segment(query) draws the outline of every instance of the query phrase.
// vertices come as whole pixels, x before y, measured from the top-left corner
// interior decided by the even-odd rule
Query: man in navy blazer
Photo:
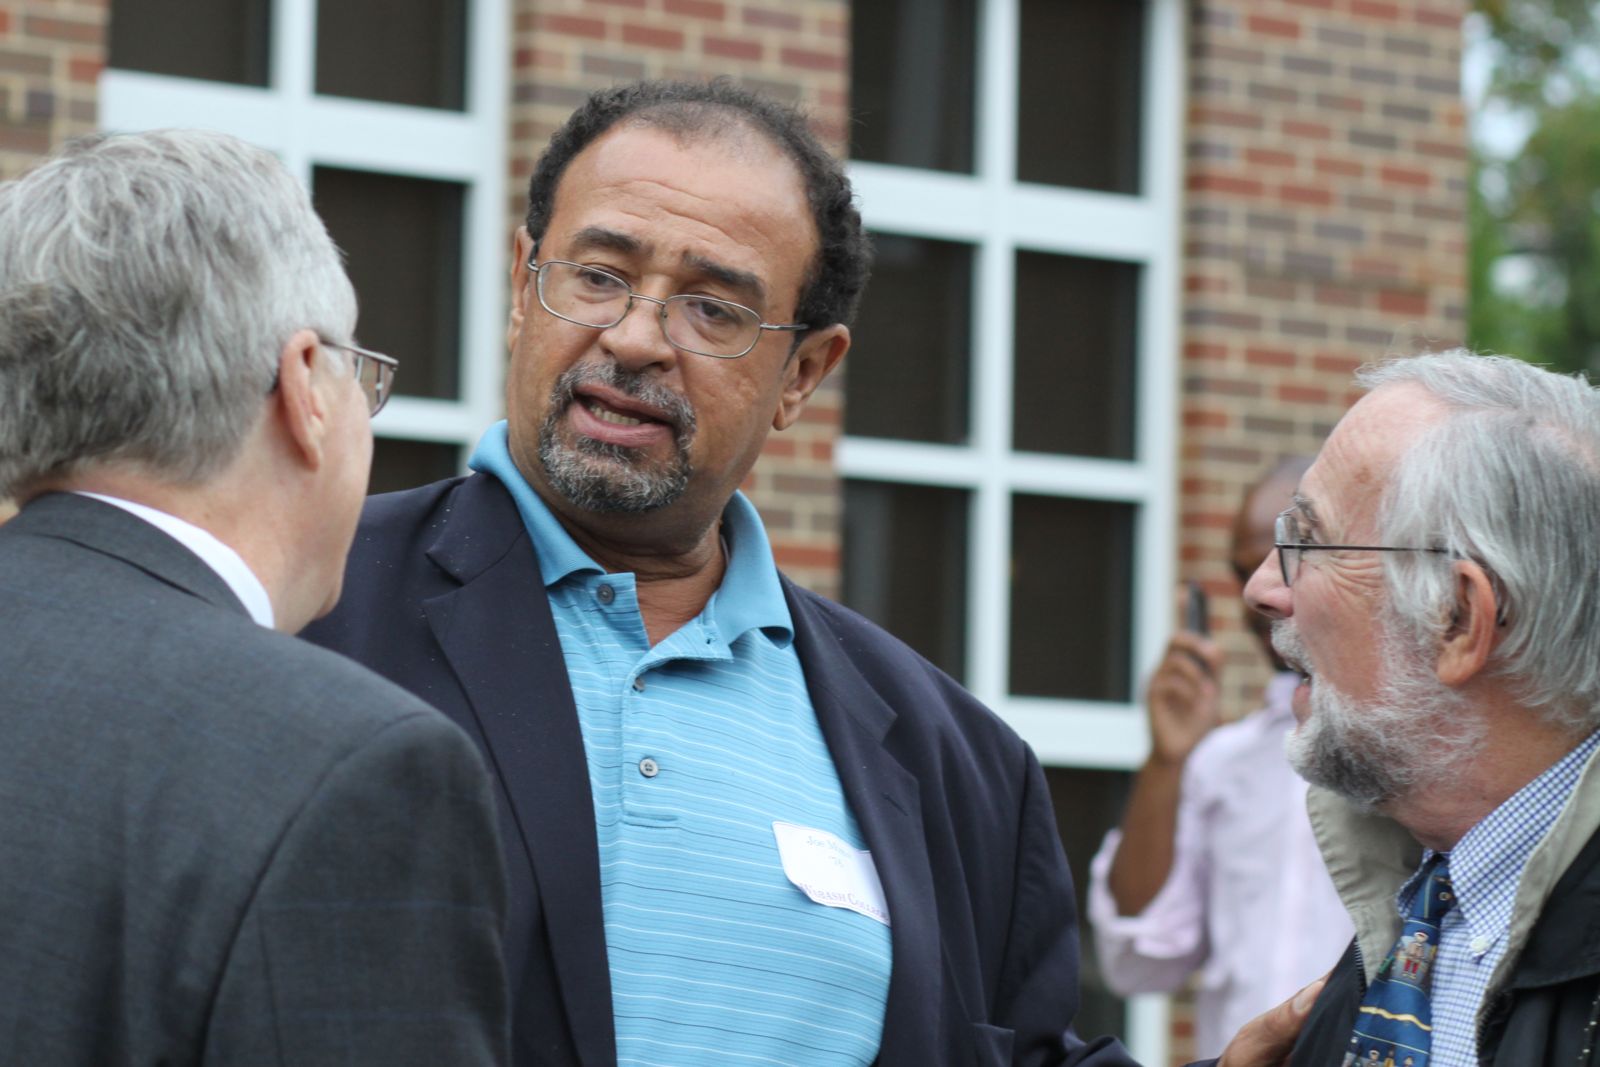
[[[484,436],[467,476],[368,501],[338,610],[306,635],[354,657],[443,709],[481,744],[498,776],[513,900],[506,946],[516,1064],[694,1063],[1128,1065],[1114,1040],[1081,1041],[1070,1028],[1078,1006],[1076,922],[1070,879],[1041,769],[1026,744],[958,685],[872,623],[780,577],[755,512],[738,492],[769,431],[788,427],[849,346],[848,326],[867,274],[868,249],[846,176],[793,112],[732,86],[651,83],[598,92],[558,131],[536,169],[511,271],[509,420]],[[1267,1027],[1232,1062],[1263,1064],[1284,1041]]]

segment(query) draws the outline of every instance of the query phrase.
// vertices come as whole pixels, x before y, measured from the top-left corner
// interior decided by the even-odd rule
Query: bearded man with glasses
[[[1273,619],[1273,645],[1301,678],[1292,701],[1298,724],[1287,742],[1291,764],[1313,784],[1308,804],[1329,869],[1356,927],[1356,938],[1325,986],[1290,1063],[1302,1067],[1368,1060],[1445,1067],[1596,1063],[1600,995],[1600,770],[1600,425],[1600,394],[1583,379],[1557,375],[1517,360],[1452,352],[1384,363],[1358,376],[1369,391],[1337,426],[1276,525],[1275,547],[1245,589],[1251,606]]]
[[[528,216],[511,260],[507,420],[484,435],[466,477],[372,500],[364,517],[343,605],[311,633],[439,705],[476,735],[500,773],[513,901],[508,937],[515,1061],[528,1066],[624,1063],[932,1066],[951,1064],[1127,1064],[1119,1045],[1075,1036],[1078,960],[1072,890],[1043,775],[1027,745],[970,695],[880,628],[782,578],[758,514],[738,490],[771,430],[787,430],[846,352],[869,253],[847,178],[794,112],[727,84],[649,83],[596,92],[555,135],[531,178]],[[1285,1044],[1281,1019],[1256,1042]]]
[[[1151,751],[1136,774],[1119,829],[1110,831],[1091,865],[1087,909],[1106,983],[1120,994],[1171,992],[1196,975],[1194,1046],[1199,1054],[1215,1053],[1242,1023],[1322,974],[1350,939],[1352,928],[1328,876],[1305,811],[1306,783],[1288,766],[1283,742],[1295,723],[1289,700],[1299,678],[1271,652],[1269,619],[1247,610],[1245,622],[1276,668],[1258,709],[1225,724],[1222,720],[1222,689],[1227,673],[1221,649],[1194,620],[1174,634],[1144,689]],[[1290,497],[1311,459],[1295,456],[1275,464],[1246,492],[1234,521],[1228,561],[1241,589],[1273,546],[1275,514]],[[1278,932],[1268,940],[1254,935],[1263,925]]]

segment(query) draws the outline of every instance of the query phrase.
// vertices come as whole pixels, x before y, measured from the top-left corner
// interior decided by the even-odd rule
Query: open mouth
[[[588,455],[606,455],[615,460],[641,461],[649,457],[662,458],[668,451],[677,454],[682,462],[687,463],[687,450],[696,426],[695,412],[686,398],[651,376],[625,370],[613,362],[579,362],[562,373],[552,390],[546,433],[564,435],[568,446]]]
[[[582,436],[601,443],[631,449],[651,447],[674,440],[679,434],[679,423],[672,408],[601,385],[587,384],[574,390],[568,409],[572,414],[574,427]]]
[[[582,400],[581,404],[596,418],[611,425],[624,426],[636,426],[644,424],[645,419],[631,416],[607,407],[595,400]]]
[[[1284,620],[1278,620],[1273,625],[1271,631],[1271,642],[1273,649],[1285,667],[1299,676],[1301,685],[1310,685],[1315,671],[1307,664],[1306,651],[1296,631]]]

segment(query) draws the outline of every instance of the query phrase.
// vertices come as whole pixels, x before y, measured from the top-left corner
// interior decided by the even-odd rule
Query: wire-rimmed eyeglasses
[[[383,408],[390,396],[393,380],[399,360],[385,354],[353,345],[321,339],[321,343],[326,347],[346,352],[352,357],[353,373],[368,399],[370,415],[374,416]]]
[[[759,312],[734,302],[696,294],[680,294],[661,299],[636,293],[625,280],[606,271],[567,261],[549,260],[541,264],[530,258],[528,265],[535,275],[535,290],[544,309],[556,317],[578,325],[598,329],[612,328],[624,319],[637,300],[659,305],[658,323],[666,340],[675,347],[694,354],[726,359],[739,358],[751,352],[765,331],[803,331],[811,328],[805,324],[772,324],[762,322]]]
[[[1298,572],[1302,553],[1308,551],[1327,550],[1398,552],[1421,552],[1439,554],[1447,554],[1447,549],[1434,547],[1372,546],[1310,543],[1306,541],[1295,508],[1291,508],[1277,515],[1274,527],[1274,546],[1278,553],[1283,582],[1286,587],[1291,587]]]

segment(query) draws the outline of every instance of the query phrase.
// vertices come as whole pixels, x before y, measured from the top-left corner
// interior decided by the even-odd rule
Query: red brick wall
[[[70,137],[93,131],[97,120],[97,78],[105,60],[107,5],[93,0],[0,0],[0,179],[14,177]]]
[[[649,77],[696,79],[725,75],[807,110],[817,133],[835,150],[843,153],[848,77],[848,2],[840,0],[517,0],[514,7],[510,226],[519,223],[524,213],[526,181],[545,141],[589,91],[620,82]],[[831,461],[841,422],[839,385],[830,380],[813,399],[799,425],[772,437],[746,488],[766,520],[779,564],[800,583],[832,594],[838,586],[840,486]]]
[[[1463,0],[1197,0],[1191,5],[1182,354],[1181,570],[1210,587],[1236,670],[1230,672],[1234,712],[1252,706],[1266,671],[1236,619],[1237,589],[1226,566],[1230,522],[1243,490],[1258,472],[1281,453],[1314,451],[1351,399],[1350,372],[1367,360],[1459,343],[1464,327],[1466,152],[1459,75]]]
[[[71,137],[94,131],[97,123],[97,78],[105,59],[105,34],[108,15],[104,3],[43,0],[0,0],[0,181],[15,177]],[[0,523],[12,514],[12,504],[0,497]]]

